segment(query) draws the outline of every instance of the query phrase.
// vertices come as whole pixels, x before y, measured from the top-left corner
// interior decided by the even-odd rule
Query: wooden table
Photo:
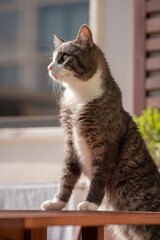
[[[94,211],[92,212],[80,211],[23,211],[19,210],[13,211],[12,210],[8,211],[0,211],[0,240],[35,240],[47,240],[47,226],[64,226],[69,225],[78,226],[82,226],[82,240],[103,240],[104,230],[104,225],[113,224],[119,224],[130,225],[139,224],[137,225],[146,224],[160,224],[160,213],[154,212],[118,212],[98,211],[100,212]]]

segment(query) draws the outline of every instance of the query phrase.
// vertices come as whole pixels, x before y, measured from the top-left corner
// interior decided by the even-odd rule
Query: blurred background
[[[39,209],[40,203],[47,198],[52,198],[53,192],[57,191],[58,184],[48,185],[48,182],[59,182],[64,158],[64,134],[59,122],[59,88],[48,76],[47,67],[51,60],[53,49],[53,33],[66,40],[71,40],[76,38],[79,29],[84,22],[89,25],[92,31],[94,41],[103,51],[107,59],[113,76],[120,87],[122,92],[124,108],[130,113],[140,116],[143,110],[150,106],[140,119],[135,119],[142,130],[142,136],[147,136],[145,140],[149,147],[152,146],[151,153],[159,167],[160,165],[160,112],[151,108],[160,109],[160,0],[155,0],[0,0],[0,197],[0,208],[7,209],[23,208],[28,209]],[[76,208],[76,203],[82,195],[83,185],[79,184],[76,190],[79,194],[74,194],[69,206],[70,210]],[[54,240],[63,239],[60,232]],[[69,237],[64,239],[72,239],[73,231],[71,230]],[[147,133],[145,128],[150,129]],[[65,231],[63,236],[67,236]]]
[[[56,100],[56,87],[54,83],[49,80],[47,66],[50,62],[53,50],[53,33],[58,35],[66,40],[70,40],[75,38],[79,27],[84,23],[89,24],[89,1],[63,1],[49,0],[45,1],[29,0],[1,0],[0,3],[0,117],[15,116],[43,116],[52,115],[52,118],[57,116],[59,111],[58,98]]]
[[[57,181],[60,173],[64,156],[63,136],[63,129],[61,129],[59,119],[59,88],[48,76],[47,67],[51,60],[54,48],[53,43],[53,34],[56,34],[65,40],[71,40],[76,38],[79,29],[84,22],[89,25],[92,31],[94,42],[100,46],[106,57],[113,76],[120,87],[122,94],[124,108],[130,113],[140,116],[143,110],[149,106],[153,108],[160,108],[160,0],[99,0],[0,0],[0,170],[1,168],[0,182],[38,182]],[[154,123],[150,122],[151,126],[156,126],[156,136],[160,135],[158,128],[159,124],[157,112],[149,110],[147,119],[156,119]],[[160,137],[155,137],[156,144],[160,144]],[[154,118],[152,113],[156,113]]]

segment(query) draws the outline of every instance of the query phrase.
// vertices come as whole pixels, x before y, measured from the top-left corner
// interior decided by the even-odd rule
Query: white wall
[[[102,49],[104,52],[109,64],[112,74],[116,81],[119,85],[122,91],[124,108],[131,113],[133,113],[133,73],[132,75],[133,59],[132,55],[133,41],[133,0],[97,0],[101,8],[99,16],[99,24],[98,28],[100,29],[99,35],[100,33],[101,37],[99,41]]]
[[[54,182],[59,181],[61,173],[62,166],[64,158],[64,136],[62,128],[52,128],[45,128],[7,129],[0,129],[0,183],[13,183],[48,182]]]

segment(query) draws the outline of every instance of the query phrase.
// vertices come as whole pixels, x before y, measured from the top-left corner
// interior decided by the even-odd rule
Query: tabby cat
[[[59,190],[55,197],[51,200],[45,201],[41,207],[43,210],[54,209],[61,209],[65,207],[78,180],[83,172],[91,182],[86,200],[78,204],[78,210],[96,210],[105,205],[106,210],[125,211],[160,211],[160,175],[131,116],[123,109],[121,92],[117,84],[114,80],[109,69],[107,62],[101,50],[93,43],[92,34],[88,26],[84,25],[80,28],[77,38],[72,41],[66,42],[58,37],[54,36],[55,51],[53,53],[53,59],[48,68],[50,77],[59,82],[63,85],[65,89],[61,101],[61,120],[65,135],[65,162]],[[113,227],[113,231],[123,240],[160,240],[160,226],[117,226]]]

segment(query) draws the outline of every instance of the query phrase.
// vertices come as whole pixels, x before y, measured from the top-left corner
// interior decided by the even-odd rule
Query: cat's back
[[[138,130],[136,125],[131,117],[124,110],[124,116],[126,120],[126,129],[124,135],[121,140],[119,144],[119,159],[115,171],[113,175],[112,184],[112,190],[114,189],[115,191],[110,200],[114,202],[114,199],[116,199],[115,206],[117,210],[121,210],[144,211],[160,211],[160,174],[155,164],[146,147],[145,143],[142,138]]]

